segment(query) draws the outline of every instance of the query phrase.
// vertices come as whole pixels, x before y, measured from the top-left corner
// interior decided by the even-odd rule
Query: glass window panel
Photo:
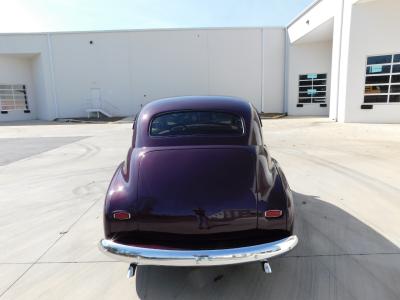
[[[299,92],[307,92],[307,91],[310,87],[305,86],[301,86],[300,88],[299,86]]]
[[[394,83],[400,83],[400,75],[392,75],[392,77],[391,82]]]
[[[309,98],[301,98],[299,99],[299,103],[311,103],[311,97]]]
[[[327,78],[327,74],[318,74],[317,77],[319,79],[326,79]]]
[[[365,94],[376,94],[387,93],[388,91],[389,86],[387,85],[378,85],[374,86],[365,86]]]
[[[389,83],[389,79],[390,77],[389,75],[385,75],[383,76],[370,76],[366,77],[365,83],[368,84],[374,84],[385,83]]]
[[[376,64],[380,64],[391,63],[392,57],[392,55],[383,55],[379,56],[371,56],[367,58],[367,64],[369,65]]]
[[[314,80],[313,84],[316,85],[326,85],[326,80]]]
[[[323,98],[313,98],[313,103],[325,103],[325,100],[327,99]]]
[[[400,54],[395,54],[394,57],[393,62],[396,62],[394,63],[399,62],[400,62]]]
[[[389,102],[400,102],[400,95],[390,95],[389,100]]]
[[[313,88],[317,90],[318,91],[326,91],[326,86],[314,86]]]
[[[326,86],[313,86],[312,89],[315,89],[317,91],[326,91]],[[306,86],[304,87],[299,87],[299,92],[306,92],[310,89],[312,88],[307,86]]]
[[[299,80],[307,80],[307,78],[308,80],[307,75],[299,75]]]
[[[25,85],[21,84],[2,84],[0,87],[0,105],[3,110],[23,110],[28,108],[26,97],[26,89]]]
[[[386,103],[387,101],[387,95],[368,95],[364,96],[364,103]]]
[[[307,92],[301,92],[303,93],[299,93],[299,97],[308,97],[311,95]]]
[[[194,135],[231,135],[235,136],[242,135],[244,132],[243,122],[241,117],[230,113],[210,111],[182,111],[178,112],[167,113],[157,116],[151,121],[150,128],[150,136],[171,136]]]
[[[400,64],[397,64],[393,65],[392,69],[392,73],[400,73]]]
[[[391,85],[391,87],[390,92],[393,93],[400,93],[400,85]]]
[[[299,84],[301,86],[311,86],[312,84],[312,80],[307,80],[305,81],[300,81]]]
[[[391,66],[389,65],[373,65],[371,66],[367,66],[366,69],[366,74],[379,74],[390,73],[390,70]]]

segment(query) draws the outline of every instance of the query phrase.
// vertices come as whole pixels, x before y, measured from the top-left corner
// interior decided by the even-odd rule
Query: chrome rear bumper
[[[102,252],[112,257],[138,265],[178,266],[210,266],[236,264],[257,261],[263,261],[283,254],[293,249],[299,243],[296,234],[287,238],[273,242],[244,247],[213,250],[169,250],[138,247],[120,244],[110,240],[105,239],[101,240],[99,246]]]

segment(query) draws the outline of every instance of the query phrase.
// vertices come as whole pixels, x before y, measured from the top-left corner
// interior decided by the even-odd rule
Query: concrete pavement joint
[[[400,255],[400,252],[378,252],[374,253],[348,253],[328,254],[324,254],[302,255],[287,255],[275,258],[277,259],[294,258],[304,258],[325,257],[329,257],[362,256],[388,255]],[[0,265],[25,265],[38,264],[36,265],[43,264],[84,264],[107,263],[121,263],[121,261],[113,260],[97,260],[93,261],[46,261],[24,262],[0,262]]]
[[[1,298],[19,281],[33,266],[37,264],[42,257],[52,248],[53,248],[58,241],[63,237],[67,235],[68,234],[61,234],[35,261],[31,264],[30,265],[19,277],[0,294],[0,298]],[[93,202],[78,218],[70,225],[66,231],[69,232],[76,223],[96,204],[100,199],[98,199],[94,201]]]

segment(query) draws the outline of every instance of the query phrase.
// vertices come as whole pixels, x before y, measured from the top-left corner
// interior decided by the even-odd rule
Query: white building
[[[357,122],[400,123],[400,37],[396,34],[400,24],[400,0],[318,0],[311,5],[285,28],[230,28],[112,31],[16,34],[0,34],[0,121],[35,119],[51,120],[56,118],[85,117],[89,108],[101,109],[111,115],[125,116],[135,114],[143,104],[158,98],[183,95],[230,95],[249,99],[261,112],[275,112],[293,115],[319,115],[343,122]]]

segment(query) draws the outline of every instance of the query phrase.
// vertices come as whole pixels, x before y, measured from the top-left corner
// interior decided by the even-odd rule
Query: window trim
[[[393,66],[398,65],[400,66],[400,62],[394,62],[395,55],[400,55],[400,52],[394,52],[396,53],[372,54],[365,56],[364,79],[364,83],[362,92],[363,96],[362,103],[364,104],[381,105],[399,105],[400,102],[390,102],[390,96],[394,96],[399,95],[400,97],[400,92],[391,93],[391,86],[400,86],[400,81],[398,82],[392,83],[392,76],[400,76],[400,71],[393,73]],[[375,65],[382,66],[390,66],[390,73],[367,74],[367,68]],[[368,64],[368,58],[377,56],[391,56],[391,63],[374,64]],[[365,88],[369,86],[387,86],[388,88],[387,92],[383,93],[366,93]],[[386,83],[366,83],[367,77],[375,77],[378,76],[389,76],[389,81]],[[386,102],[365,102],[365,98],[369,96],[386,96]]]

